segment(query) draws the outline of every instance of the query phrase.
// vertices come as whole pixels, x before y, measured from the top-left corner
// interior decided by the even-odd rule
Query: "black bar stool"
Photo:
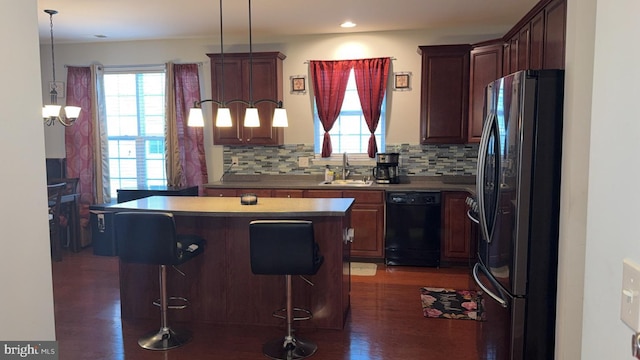
[[[313,222],[303,220],[257,220],[250,223],[250,252],[252,273],[263,275],[284,275],[286,283],[286,312],[287,332],[285,336],[269,341],[263,345],[263,353],[268,357],[274,359],[301,359],[313,355],[317,349],[317,344],[294,337],[292,326],[294,320],[311,318],[310,312],[306,311],[310,316],[302,318],[294,318],[293,311],[302,309],[293,308],[291,275],[315,275],[325,259],[319,254],[318,245],[314,239]]]
[[[124,262],[159,265],[160,299],[153,303],[161,307],[161,326],[159,330],[150,332],[139,338],[138,343],[141,347],[151,350],[167,350],[183,345],[191,339],[191,332],[187,330],[178,331],[169,327],[167,319],[167,309],[172,308],[181,309],[187,306],[188,300],[181,297],[167,297],[166,265],[180,265],[198,255],[204,250],[205,240],[195,235],[177,235],[172,213],[150,212],[119,212],[114,215],[114,226],[119,258]],[[169,300],[181,301],[183,305],[168,305]]]

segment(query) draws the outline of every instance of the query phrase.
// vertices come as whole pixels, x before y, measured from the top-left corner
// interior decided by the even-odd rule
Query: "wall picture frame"
[[[306,92],[306,76],[304,75],[292,75],[294,76],[290,76],[290,83],[291,89],[290,93],[293,94],[305,94]]]
[[[393,83],[393,87],[394,91],[410,91],[411,89],[411,72],[394,72]]]
[[[57,95],[58,98],[64,98],[65,96],[65,83],[61,81],[51,81],[50,83],[49,81],[50,89],[50,90],[55,88]]]

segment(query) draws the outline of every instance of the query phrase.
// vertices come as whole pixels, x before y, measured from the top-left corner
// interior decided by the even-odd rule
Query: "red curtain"
[[[377,152],[377,145],[374,133],[378,125],[381,112],[382,102],[384,98],[386,90],[389,70],[390,58],[375,58],[371,59],[362,59],[353,61],[353,66],[357,90],[365,119],[371,133],[368,144],[368,157],[373,158]]]
[[[203,128],[199,127],[187,127],[188,112],[193,103],[200,100],[200,91],[198,69],[198,64],[174,64],[175,103],[178,138],[178,142],[180,151],[180,158],[183,169],[184,180],[181,185],[192,186],[198,186],[201,193],[203,190],[203,184],[208,182],[208,177],[203,140]]]
[[[65,147],[67,163],[67,178],[80,178],[78,187],[80,195],[80,220],[83,227],[87,225],[89,220],[89,205],[95,203],[95,177],[93,153],[94,145],[93,124],[92,117],[94,112],[92,108],[92,76],[90,67],[80,67],[68,66],[67,71],[66,105],[81,107],[81,113],[73,125],[65,128]]]
[[[332,152],[331,140],[329,133],[339,115],[341,109],[352,64],[352,60],[345,60],[341,61],[310,61],[310,71],[318,114],[324,130],[324,134],[321,157],[329,157]]]

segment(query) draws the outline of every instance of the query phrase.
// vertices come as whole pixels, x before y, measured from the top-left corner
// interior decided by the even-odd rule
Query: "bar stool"
[[[292,275],[315,275],[325,259],[319,254],[318,245],[314,239],[313,222],[304,220],[258,220],[250,222],[250,249],[251,269],[253,274],[268,275],[284,275],[286,283],[286,314],[287,332],[285,336],[269,341],[263,345],[263,354],[272,359],[302,359],[313,355],[317,349],[317,345],[312,342],[297,338],[293,334],[292,324],[294,320],[311,318],[311,312],[305,311],[310,315],[303,318],[294,318],[294,310],[301,310],[292,306]]]
[[[167,320],[167,309],[184,309],[189,301],[182,297],[167,297],[166,265],[179,265],[202,253],[205,245],[205,240],[195,235],[177,235],[172,213],[152,212],[119,212],[114,215],[114,226],[119,258],[124,262],[159,265],[160,299],[153,303],[161,308],[161,326],[159,330],[150,332],[139,338],[138,343],[141,347],[151,350],[167,350],[183,345],[191,339],[191,332],[187,330],[176,331],[170,327]],[[168,305],[169,300],[181,301],[182,305]]]

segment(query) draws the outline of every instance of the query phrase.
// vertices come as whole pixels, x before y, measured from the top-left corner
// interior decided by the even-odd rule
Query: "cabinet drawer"
[[[236,195],[236,190],[234,189],[222,189],[210,188],[206,188],[205,190],[205,194],[206,196],[219,197],[235,197]]]
[[[303,196],[303,190],[294,190],[278,189],[274,189],[272,192],[273,197],[284,198],[302,198]]]
[[[237,196],[239,196],[242,194],[249,194],[247,193],[255,194],[259,197],[272,197],[272,190],[270,189],[237,189],[236,192]]]
[[[309,198],[342,198],[342,191],[334,190],[305,190],[304,193],[304,197]]]
[[[350,190],[346,191],[343,191],[343,198],[354,198],[356,204],[383,204],[384,199],[384,195],[383,191],[378,191],[356,190]]]

